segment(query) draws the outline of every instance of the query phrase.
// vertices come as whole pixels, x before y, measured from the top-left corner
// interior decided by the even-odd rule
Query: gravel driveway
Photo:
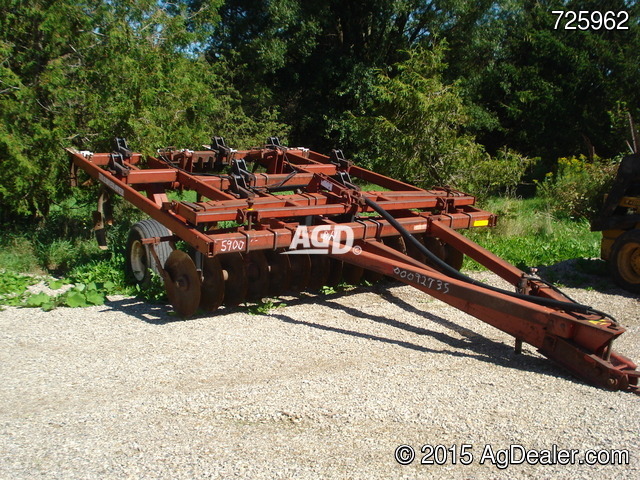
[[[273,479],[475,478],[480,479],[551,478],[583,479],[640,478],[640,397],[629,393],[604,391],[578,381],[526,345],[521,356],[514,356],[512,338],[411,288],[384,284],[328,296],[303,294],[265,315],[251,315],[242,309],[222,309],[216,316],[180,321],[167,313],[167,308],[127,298],[112,298],[105,306],[80,309],[59,308],[53,311],[8,308],[0,313],[0,479],[197,479],[216,478]],[[616,343],[616,351],[640,361],[640,310],[638,297],[612,288],[589,290],[568,288],[566,293],[616,317],[628,330]],[[545,456],[554,447],[573,455],[576,465],[504,464],[509,447],[517,461],[525,450]],[[417,455],[411,465],[400,465],[393,457],[399,445],[411,446]],[[627,451],[626,465],[579,465],[585,458],[624,462]],[[403,459],[409,450],[398,450]]]

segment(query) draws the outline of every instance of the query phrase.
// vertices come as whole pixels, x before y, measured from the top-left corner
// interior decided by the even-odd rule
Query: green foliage
[[[471,193],[479,198],[486,198],[490,196],[503,195],[509,197],[515,196],[517,187],[520,185],[525,174],[538,160],[525,157],[511,150],[504,148],[492,156],[485,153],[476,163],[470,163],[468,159],[460,164],[460,169],[454,177],[452,183],[459,186],[463,190]]]
[[[262,141],[269,134],[283,134],[284,128],[276,119],[276,109],[254,112],[255,118],[247,117],[239,103],[239,97],[229,82],[230,70],[223,61],[207,62],[199,53],[217,20],[220,1],[200,2],[181,1],[169,3],[150,0],[116,0],[108,2],[93,0],[48,2],[37,0],[33,2],[9,1],[0,6],[0,156],[4,164],[0,172],[0,221],[17,215],[47,215],[53,202],[69,195],[67,163],[62,147],[67,146],[96,151],[110,150],[113,136],[125,136],[135,150],[149,153],[162,146],[173,145],[193,146],[208,142],[213,132],[224,133],[235,145]]]
[[[337,291],[336,287],[328,286],[323,286],[320,288],[320,292],[324,295],[331,295],[337,293],[338,289]]]
[[[113,293],[117,286],[112,281],[83,283],[77,283],[62,293],[50,294],[44,292],[34,293],[29,293],[27,287],[42,281],[42,277],[27,276],[5,271],[0,277],[0,305],[8,305],[24,307],[39,308],[48,311],[59,306],[82,307],[104,304],[106,294]],[[47,281],[46,286],[53,290],[60,290],[69,280],[52,280]]]
[[[28,286],[33,285],[39,281],[36,277],[18,274],[6,271],[0,274],[0,304],[9,305],[17,305],[21,303],[24,295]]]
[[[588,221],[583,219],[578,221],[555,217],[548,202],[544,199],[539,198],[523,200],[519,199],[492,198],[482,207],[497,214],[499,218],[497,227],[489,229],[472,229],[464,233],[472,240],[511,263],[526,271],[531,267],[550,265],[569,259],[598,257],[601,235],[597,232],[590,232]],[[471,269],[483,269],[475,262],[466,257],[464,268]]]
[[[97,284],[92,282],[88,284],[75,284],[74,287],[61,296],[61,300],[64,305],[75,308],[76,307],[84,307],[92,305],[100,305],[104,304],[105,298],[105,294],[114,288],[113,282],[106,282],[103,284]]]
[[[235,63],[233,82],[242,96],[243,104],[250,108],[264,108],[282,104],[284,121],[290,125],[295,141],[320,150],[335,147],[337,141],[345,151],[352,152],[351,144],[335,127],[346,111],[358,112],[369,101],[368,90],[377,70],[397,63],[407,56],[403,52],[419,46],[429,48],[436,38],[441,39],[450,33],[454,38],[467,33],[455,31],[458,24],[473,25],[494,2],[474,2],[472,7],[460,0],[372,0],[365,2],[348,2],[336,0],[272,0],[268,2],[251,2],[244,0],[226,0],[221,10],[221,20],[211,45],[210,56],[227,58]]]
[[[343,139],[351,142],[359,153],[355,157],[360,163],[382,173],[425,187],[436,185],[450,185],[483,196],[499,194],[513,195],[525,173],[534,161],[505,148],[492,157],[469,135],[463,132],[469,117],[461,97],[459,85],[446,85],[439,79],[445,67],[443,63],[444,48],[436,48],[429,50],[418,48],[406,53],[409,57],[388,71],[382,71],[370,82],[369,100],[359,112],[351,111],[334,127],[342,132]]]
[[[18,272],[37,274],[44,273],[40,265],[32,241],[26,235],[9,232],[5,230],[0,237],[0,269],[10,272]]]
[[[287,305],[280,301],[275,301],[272,299],[267,298],[265,299],[261,299],[258,303],[254,304],[246,304],[246,311],[251,315],[270,315],[271,311],[277,308],[285,307]]]
[[[640,3],[615,0],[605,2],[593,0],[579,1],[551,0],[540,2],[505,0],[491,3],[480,22],[470,24],[464,35],[446,36],[451,46],[446,60],[451,64],[446,77],[462,81],[466,102],[474,104],[472,127],[480,142],[492,152],[506,144],[517,151],[552,162],[561,155],[587,153],[592,149],[604,156],[614,156],[622,150],[627,133],[611,123],[610,114],[623,102],[636,117],[640,98],[633,80],[640,72],[640,26],[637,20],[640,9]],[[586,29],[567,30],[563,28],[553,29],[558,15],[551,14],[553,10],[569,11],[626,11],[630,13],[629,30]]]
[[[88,263],[82,264],[69,271],[65,279],[71,283],[78,284],[105,283],[112,286],[109,293],[122,293],[126,291],[125,277],[123,269],[124,260],[121,255],[115,255],[106,259],[89,261]]]
[[[158,301],[165,297],[164,288],[161,281],[157,279],[149,290],[140,291],[126,283],[124,272],[124,256],[122,251],[128,231],[128,225],[137,219],[140,213],[129,209],[116,208],[116,216],[123,220],[110,229],[109,248],[106,252],[99,249],[87,224],[90,217],[90,206],[80,206],[77,210],[54,206],[48,220],[34,225],[18,225],[17,229],[23,229],[27,232],[19,234],[4,231],[0,239],[0,267],[6,271],[0,278],[5,287],[0,288],[6,294],[0,294],[0,304],[41,307],[47,310],[59,306],[78,307],[103,304],[105,296],[114,294],[137,295],[147,300]],[[54,291],[69,283],[74,285],[67,292],[50,295],[43,293],[27,295],[26,286],[37,282],[39,278],[16,274],[24,267],[22,271],[53,272],[64,275],[63,280],[49,280],[47,286]],[[15,286],[13,294],[7,295],[11,285]]]
[[[21,306],[25,307],[34,308],[40,308],[45,311],[49,311],[56,307],[56,298],[42,292],[37,294],[33,294],[27,297],[24,301]]]
[[[91,212],[94,207],[93,202],[84,204],[71,198],[57,204],[53,204],[46,219],[42,219],[36,222],[18,218],[13,224],[5,225],[0,240],[0,269],[18,272],[66,274],[81,265],[101,261],[111,254],[112,250],[105,252],[99,249],[93,238],[91,227]],[[128,230],[128,222],[133,222],[141,213],[131,208],[123,209],[123,202],[117,201],[114,214],[120,221],[109,230],[110,246],[121,248]]]
[[[595,158],[591,161],[582,155],[578,157],[558,158],[557,172],[548,172],[543,182],[538,182],[538,195],[547,200],[554,214],[575,218],[589,219],[600,210],[605,194],[609,192],[610,188],[618,167],[619,161]]]
[[[349,137],[336,127],[346,110],[360,116],[370,100],[369,92],[379,70],[403,61],[405,51],[446,43],[444,85],[461,84],[460,94],[468,108],[467,132],[474,134],[492,155],[505,146],[529,156],[551,161],[564,154],[586,153],[592,148],[609,157],[623,149],[626,134],[610,122],[610,113],[623,104],[637,117],[640,94],[634,83],[640,72],[640,3],[621,0],[601,1],[548,0],[541,2],[510,0],[464,2],[460,0],[377,0],[366,2],[279,0],[264,2],[227,0],[221,8],[221,19],[210,48],[211,58],[223,57],[234,62],[233,83],[242,96],[243,106],[265,108],[282,105],[284,120],[292,126],[292,138],[318,148],[336,147],[337,142],[346,151],[363,156],[365,152],[353,149]],[[554,29],[555,11],[629,11],[629,30],[574,30]],[[399,72],[388,72],[393,77]]]
[[[362,163],[380,172],[423,186],[451,184],[459,173],[462,164],[473,165],[481,161],[484,153],[481,147],[469,136],[462,133],[461,129],[467,118],[459,92],[455,85],[445,86],[439,77],[444,66],[442,49],[427,50],[415,49],[407,53],[408,59],[394,66],[394,72],[382,71],[373,79],[368,95],[369,101],[358,111],[349,111],[343,121],[336,124],[345,139],[349,138],[361,154],[355,157]]]
[[[150,284],[145,289],[136,284],[134,288],[133,286],[136,296],[153,303],[163,303],[167,301],[167,297],[163,279],[153,271]]]
[[[63,293],[55,295],[50,295],[44,292],[28,295],[19,305],[23,307],[40,308],[46,311],[51,310],[59,306],[64,306],[74,308],[85,307],[104,304],[106,294],[110,292],[114,287],[112,283],[108,282],[97,284],[92,282],[88,284],[78,283]]]

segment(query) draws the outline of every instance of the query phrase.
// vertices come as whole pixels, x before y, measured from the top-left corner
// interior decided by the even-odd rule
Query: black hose
[[[578,312],[584,314],[590,314],[594,313],[601,314],[589,306],[576,303],[566,302],[523,294],[506,290],[479,282],[453,268],[428,249],[408,231],[391,215],[377,203],[370,199],[365,197],[364,200],[366,204],[379,214],[386,220],[401,234],[405,241],[410,243],[446,274],[461,281],[512,297],[528,301],[543,306],[554,308],[571,312]],[[603,315],[609,318],[613,319],[607,315]]]

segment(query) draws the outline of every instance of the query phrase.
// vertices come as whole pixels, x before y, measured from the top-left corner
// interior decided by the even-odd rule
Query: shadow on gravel
[[[130,297],[114,300],[107,300],[104,306],[116,311],[121,312],[134,317],[151,324],[161,325],[182,320],[181,318],[171,312],[168,305],[158,303],[158,304],[146,302],[137,298]]]
[[[425,319],[425,323],[431,321],[450,329],[463,336],[462,338],[431,330],[423,326],[416,326],[402,321],[367,313],[355,308],[349,307],[320,296],[312,300],[314,304],[341,311],[355,317],[362,318],[394,327],[422,336],[427,336],[451,347],[439,349],[427,347],[421,344],[376,335],[372,334],[295,318],[276,312],[269,316],[291,324],[300,325],[388,344],[392,344],[405,348],[423,352],[427,355],[445,355],[454,357],[469,358],[490,364],[578,382],[583,384],[549,360],[525,354],[515,355],[513,347],[484,337],[443,318],[418,309],[386,291],[385,296],[393,303],[408,311],[415,312]]]
[[[396,282],[384,281],[373,286],[326,294],[303,292],[292,298],[281,299],[281,303],[291,306],[309,304],[321,305],[329,309],[341,311],[351,316],[387,325],[421,336],[428,336],[452,348],[439,349],[426,347],[421,342],[415,343],[295,318],[280,313],[275,309],[267,315],[283,322],[390,344],[422,352],[428,355],[434,354],[468,358],[494,365],[554,377],[585,384],[548,359],[529,355],[525,351],[519,355],[515,354],[513,346],[491,340],[451,321],[419,309],[395,295],[388,288],[403,285]],[[599,291],[631,298],[639,296],[614,287],[606,273],[599,273],[603,262],[599,260],[572,259],[547,267],[540,268],[539,274],[545,279],[564,286],[578,288],[592,288]],[[165,325],[173,322],[251,312],[247,306],[233,307],[223,307],[214,313],[199,313],[190,319],[183,319],[173,312],[169,305],[148,303],[135,298],[125,298],[106,302],[105,306],[132,316],[153,325]],[[374,293],[402,309],[420,316],[425,320],[425,326],[418,326],[399,320],[372,314],[341,304],[335,300],[366,292]],[[455,336],[429,329],[428,322],[433,322],[454,332]]]
[[[538,268],[538,275],[542,278],[553,283],[561,288],[563,286],[573,288],[592,289],[599,292],[621,296],[628,298],[640,298],[640,296],[627,291],[618,287],[613,281],[608,271],[606,262],[600,259],[594,259],[576,258],[563,261],[550,266],[543,266]]]
[[[214,312],[205,312],[201,311],[189,318],[183,318],[173,311],[170,304],[147,302],[138,298],[131,297],[114,300],[107,300],[104,305],[112,310],[121,312],[153,325],[165,325],[170,323],[194,320],[201,318],[210,318],[237,313],[247,313],[249,308],[243,307],[221,307]]]

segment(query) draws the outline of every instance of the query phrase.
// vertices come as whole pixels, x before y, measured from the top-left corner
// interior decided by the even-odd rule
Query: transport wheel
[[[166,274],[164,282],[168,298],[177,313],[183,317],[189,317],[196,312],[200,303],[201,293],[201,283],[200,276],[191,257],[186,253],[180,250],[174,250],[165,263],[164,268]]]
[[[325,285],[329,276],[331,267],[330,258],[324,255],[310,255],[311,259],[311,270],[312,274],[307,287],[310,290],[317,290]]]
[[[265,251],[265,255],[268,263],[269,269],[268,291],[269,295],[276,296],[282,295],[286,291],[289,289],[291,278],[291,272],[290,255],[286,255],[281,253],[284,249]]]
[[[139,284],[142,288],[150,286],[153,272],[160,274],[153,256],[151,252],[151,246],[142,244],[142,240],[146,238],[161,237],[171,235],[171,232],[165,227],[154,219],[147,219],[136,223],[130,229],[126,245],[125,275],[129,281]],[[154,246],[160,262],[164,264],[172,253],[173,248],[170,242],[162,242]]]
[[[225,280],[224,304],[230,306],[237,306],[245,300],[248,289],[248,283],[244,260],[241,253],[237,252],[220,255],[220,263],[222,267]]]
[[[309,254],[293,254],[288,255],[291,266],[291,277],[289,289],[295,292],[303,291],[309,284],[312,275],[311,268],[311,259]]]
[[[615,241],[612,248],[609,260],[609,267],[614,281],[621,287],[629,291],[636,293],[640,293],[640,230],[634,229],[621,234]]]
[[[214,311],[222,305],[224,299],[225,287],[225,275],[218,257],[203,258],[203,269],[202,273],[203,277],[201,289],[200,308],[209,312]]]
[[[247,299],[253,301],[259,300],[267,295],[269,284],[269,264],[266,257],[262,251],[253,251],[244,255],[246,275],[248,284],[247,293]]]

